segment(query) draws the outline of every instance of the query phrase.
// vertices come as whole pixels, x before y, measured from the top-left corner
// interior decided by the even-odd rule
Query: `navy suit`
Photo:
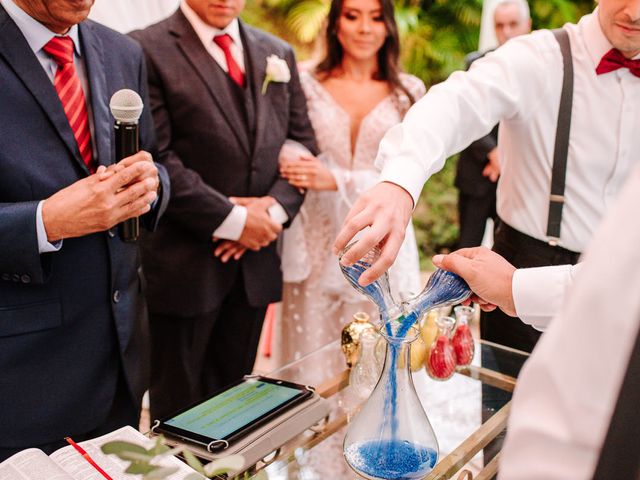
[[[17,26],[0,5],[0,387],[0,449],[19,448],[60,440],[66,435],[79,436],[104,424],[114,400],[118,383],[124,384],[133,405],[138,406],[147,384],[147,364],[144,345],[147,338],[146,310],[143,298],[138,245],[122,243],[115,230],[66,239],[58,252],[39,254],[36,232],[36,209],[38,202],[88,175],[56,90]],[[90,20],[79,24],[79,34],[89,82],[97,159],[101,165],[112,164],[115,158],[113,121],[107,106],[111,95],[122,87],[137,90],[146,101],[146,75],[141,48],[131,40]],[[164,193],[152,211],[141,219],[144,227],[152,230],[166,205],[169,191],[166,172],[159,168]],[[146,108],[140,122],[142,149],[151,150],[153,142],[150,109]]]

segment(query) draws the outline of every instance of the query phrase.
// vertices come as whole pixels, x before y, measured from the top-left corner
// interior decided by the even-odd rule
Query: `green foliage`
[[[190,473],[184,480],[201,480],[205,478],[218,478],[222,475],[236,472],[242,469],[244,465],[244,458],[239,455],[232,455],[218,459],[204,465],[188,450],[182,446],[172,449],[165,445],[165,440],[163,436],[158,436],[154,445],[150,449],[146,449],[142,446],[134,443],[123,441],[113,441],[102,445],[101,449],[103,453],[116,456],[130,463],[124,473],[137,476],[142,476],[142,480],[164,480],[179,469],[175,467],[166,467],[153,463],[163,456],[175,455],[182,453],[188,465],[198,473]],[[224,477],[234,479],[247,478],[247,474],[240,477]],[[259,473],[256,478],[262,477]]]

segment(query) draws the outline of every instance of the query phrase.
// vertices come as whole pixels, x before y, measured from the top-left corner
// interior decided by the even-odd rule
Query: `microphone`
[[[121,89],[112,96],[109,104],[111,112],[115,120],[114,126],[116,147],[116,162],[135,154],[139,151],[139,144],[138,121],[141,115],[143,108],[143,103],[141,98],[135,91],[128,89]],[[121,240],[125,242],[133,242],[137,241],[139,234],[139,219],[136,216],[119,224],[118,231]]]

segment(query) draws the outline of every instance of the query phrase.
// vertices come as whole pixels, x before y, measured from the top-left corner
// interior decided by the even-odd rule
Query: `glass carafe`
[[[359,337],[358,359],[350,371],[349,380],[349,385],[355,396],[361,400],[365,400],[369,398],[380,377],[381,370],[381,366],[376,357],[375,350],[380,337],[375,331],[369,329],[363,331]]]
[[[375,246],[370,250],[360,259],[350,266],[345,266],[340,263],[340,267],[343,274],[354,289],[366,296],[378,307],[380,313],[380,317],[383,324],[390,319],[398,316],[400,312],[398,305],[391,293],[387,271],[375,281],[367,286],[363,286],[358,283],[360,277],[380,256],[381,251],[379,247]],[[356,242],[353,242],[344,249],[340,255],[340,259],[348,250],[354,246]]]
[[[469,324],[473,317],[474,309],[468,306],[458,306],[454,308],[456,320],[456,326],[452,338],[452,342],[455,353],[457,365],[462,366],[470,365],[473,359],[475,347],[471,330]]]
[[[428,311],[434,309],[457,304],[462,302],[470,297],[472,293],[467,283],[457,274],[440,269],[437,269],[429,278],[425,287],[421,293],[412,299],[402,304],[402,309],[406,317],[414,320],[422,317]]]
[[[433,469],[438,457],[438,444],[432,428],[415,390],[410,370],[409,346],[417,337],[419,333],[416,327],[409,328],[403,337],[398,337],[395,326],[385,326],[380,331],[386,342],[386,353],[381,377],[366,404],[350,423],[344,441],[344,455],[347,462],[357,473],[369,479],[418,479],[423,477]],[[404,358],[399,362],[401,354]]]
[[[436,320],[438,331],[435,339],[430,348],[427,363],[427,370],[430,377],[439,380],[446,380],[452,376],[455,372],[456,366],[456,360],[454,348],[451,339],[452,332],[456,321],[450,317],[441,317]]]

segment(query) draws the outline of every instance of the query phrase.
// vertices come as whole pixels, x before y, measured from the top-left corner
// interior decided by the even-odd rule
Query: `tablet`
[[[265,377],[248,377],[215,394],[211,397],[160,421],[154,431],[161,432],[179,439],[206,447],[211,452],[225,449],[233,443],[273,418],[312,396],[313,392],[305,386]]]

